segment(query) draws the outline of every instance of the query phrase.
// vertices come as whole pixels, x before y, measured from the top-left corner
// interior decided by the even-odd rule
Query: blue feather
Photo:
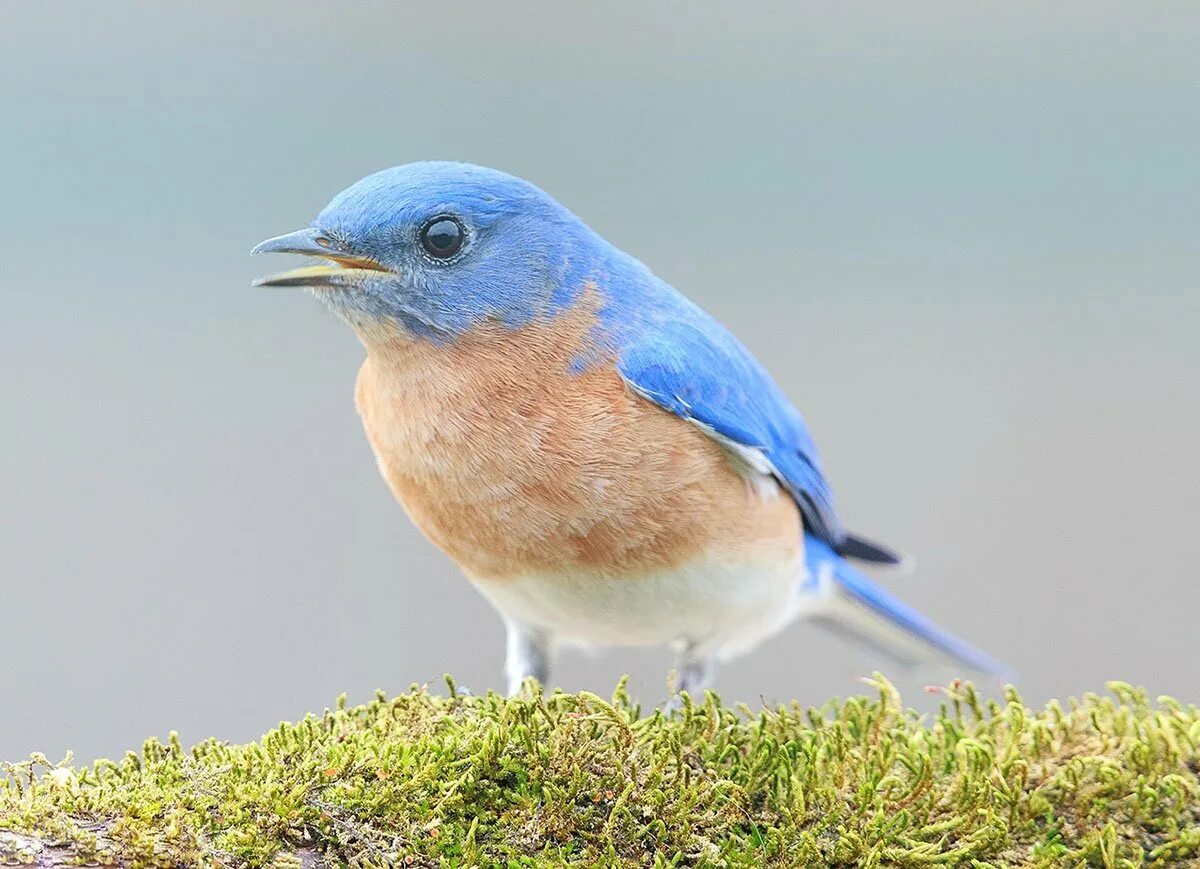
[[[845,628],[880,647],[894,652],[893,645],[886,640],[888,627],[898,629],[926,646],[930,652],[980,672],[1008,679],[1013,675],[1005,665],[954,635],[942,629],[921,613],[871,581],[824,542],[806,534],[806,559],[809,577],[800,593],[820,595],[822,577],[831,577],[836,589],[852,603],[879,620],[876,627],[868,620],[855,624],[860,620],[840,618],[835,611],[832,619],[837,627]]]
[[[606,309],[602,316],[614,324],[620,345],[618,371],[635,391],[669,411],[742,446],[761,451],[780,482],[798,502],[808,530],[835,545],[844,538],[830,486],[822,470],[817,450],[802,418],[763,367],[738,340],[715,319],[646,271],[634,285],[653,284],[653,292],[631,302],[628,294],[620,300],[619,310]],[[631,286],[630,274],[621,275],[622,286]]]

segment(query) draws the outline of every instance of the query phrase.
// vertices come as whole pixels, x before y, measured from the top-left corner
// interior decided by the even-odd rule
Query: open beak
[[[343,288],[357,285],[372,273],[389,272],[385,267],[371,259],[344,253],[336,249],[331,241],[313,227],[268,239],[252,248],[251,254],[270,253],[285,253],[324,258],[327,263],[298,268],[254,280],[252,286],[270,286]]]

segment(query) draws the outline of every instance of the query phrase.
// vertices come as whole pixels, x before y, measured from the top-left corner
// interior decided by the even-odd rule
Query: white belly
[[[536,575],[479,581],[477,585],[506,619],[544,630],[558,641],[583,644],[645,646],[668,645],[726,657],[746,651],[784,626],[794,614],[795,591],[804,574],[802,557],[793,559],[731,562],[708,558],[639,577],[609,577],[598,571],[576,569],[568,574]]]

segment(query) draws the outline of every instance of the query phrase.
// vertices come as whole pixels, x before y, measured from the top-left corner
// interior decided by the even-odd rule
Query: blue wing
[[[903,661],[937,660],[991,674],[1005,673],[1003,665],[943,630],[855,570],[846,559],[896,564],[901,558],[884,547],[844,532],[838,519],[830,486],[822,471],[816,449],[801,416],[750,352],[713,318],[663,284],[650,283],[648,292],[611,300],[604,313],[609,323],[616,324],[617,369],[631,389],[668,411],[694,423],[725,446],[758,460],[750,463],[772,474],[797,502],[805,524],[808,576],[798,591],[798,612],[868,641]]]
[[[618,359],[618,371],[634,391],[672,413],[696,423],[715,436],[760,453],[781,485],[792,495],[801,510],[807,531],[838,549],[846,538],[837,516],[831,488],[822,471],[814,442],[799,414],[766,371],[735,337],[703,311],[686,302],[671,314],[644,324],[634,335],[627,336]]]

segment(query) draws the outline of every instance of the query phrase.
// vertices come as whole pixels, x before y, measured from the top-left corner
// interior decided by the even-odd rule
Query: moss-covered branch
[[[927,720],[903,710],[895,690],[880,677],[876,696],[833,703],[821,710],[725,708],[714,696],[674,717],[641,714],[620,689],[611,703],[591,694],[535,696],[519,700],[412,692],[282,725],[256,743],[238,747],[207,740],[188,753],[173,736],[165,745],[153,739],[121,761],[76,769],[40,758],[8,766],[0,800],[0,862],[112,861],[141,866],[462,865],[640,865],[853,866],[1198,865],[1200,855],[1200,712],[1165,698],[1153,703],[1126,684],[1109,685],[1113,695],[1029,710],[1011,690],[1002,702],[983,702],[968,685],[947,689],[941,711]]]

